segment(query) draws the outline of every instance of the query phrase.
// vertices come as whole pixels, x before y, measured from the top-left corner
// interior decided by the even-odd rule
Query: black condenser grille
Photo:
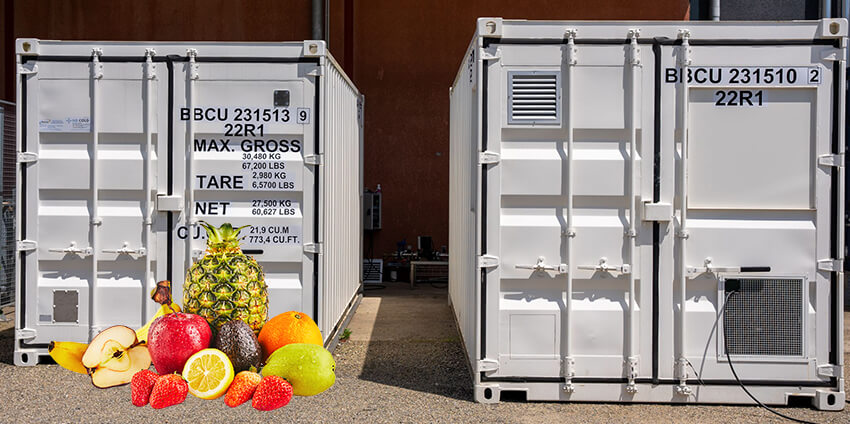
[[[803,279],[728,279],[724,284],[727,300],[723,320],[726,347],[730,355],[763,356],[803,356],[803,295],[802,291]]]

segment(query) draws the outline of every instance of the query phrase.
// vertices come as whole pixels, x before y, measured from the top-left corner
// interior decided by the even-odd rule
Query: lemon
[[[217,349],[208,348],[197,352],[188,359],[183,369],[182,376],[188,383],[190,393],[199,398],[206,399],[215,399],[225,394],[234,377],[234,370],[231,361],[223,352]]]

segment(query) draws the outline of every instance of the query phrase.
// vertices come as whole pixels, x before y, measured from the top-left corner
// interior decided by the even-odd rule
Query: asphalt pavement
[[[349,327],[352,331],[351,340],[339,345],[334,353],[337,364],[337,382],[330,390],[313,397],[295,397],[287,407],[269,412],[256,411],[248,403],[236,408],[228,408],[222,400],[201,400],[191,396],[182,404],[160,410],[132,406],[129,386],[106,389],[94,388],[86,376],[69,372],[56,365],[40,365],[33,367],[16,367],[12,365],[13,322],[0,322],[0,423],[155,422],[159,423],[256,422],[445,422],[540,423],[563,422],[580,423],[783,422],[765,410],[750,406],[710,406],[647,404],[546,403],[505,402],[495,405],[484,405],[473,402],[469,373],[446,299],[446,290],[421,284],[412,292],[406,284],[397,284],[383,290],[368,291]],[[807,407],[778,408],[788,415],[820,423],[850,423],[850,407],[839,413],[818,411]],[[850,351],[850,331],[845,328],[845,352]],[[845,325],[850,324],[850,312],[845,312]],[[845,362],[850,361],[850,355],[845,353]],[[3,311],[9,316],[12,309]]]

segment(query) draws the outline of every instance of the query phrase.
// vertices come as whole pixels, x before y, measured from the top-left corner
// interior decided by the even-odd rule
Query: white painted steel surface
[[[158,280],[172,279],[175,299],[181,299],[185,269],[205,251],[205,236],[197,221],[246,225],[243,249],[263,266],[268,287],[270,317],[289,310],[301,310],[315,317],[328,343],[345,312],[354,305],[361,287],[362,97],[319,40],[290,43],[147,43],[46,41],[22,39],[17,42],[19,115],[18,150],[36,160],[20,164],[18,178],[19,264],[15,363],[35,365],[52,339],[85,342],[102,329],[117,323],[140,328],[156,310],[148,295]]]
[[[733,380],[724,352],[727,336],[737,372],[765,403],[785,404],[790,396],[809,396],[819,409],[844,408],[842,375],[843,241],[839,230],[843,214],[844,84],[847,25],[845,19],[783,23],[637,22],[537,22],[481,18],[451,90],[450,298],[472,367],[478,402],[497,402],[501,391],[523,391],[529,400],[653,402],[750,403]],[[515,102],[515,75],[536,75],[541,84],[521,93],[522,103]],[[531,114],[560,117],[557,124],[516,120],[516,110]],[[728,292],[738,306],[749,289],[748,304],[718,316]],[[550,81],[561,80],[557,111],[551,111]],[[777,345],[792,353],[771,354]],[[740,319],[751,319],[751,326],[739,326]]]

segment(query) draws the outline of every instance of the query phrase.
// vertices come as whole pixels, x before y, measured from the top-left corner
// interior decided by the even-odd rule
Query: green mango
[[[322,347],[314,344],[307,344],[297,343],[283,346],[272,353],[261,372],[263,376],[275,375],[286,379],[292,386],[294,395],[301,396],[311,396],[321,393],[335,384],[335,362],[331,353]]]

